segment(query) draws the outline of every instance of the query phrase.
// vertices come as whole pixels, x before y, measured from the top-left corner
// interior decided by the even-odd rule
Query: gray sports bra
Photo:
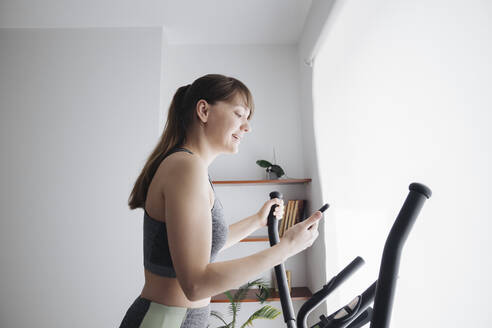
[[[176,273],[173,264],[169,249],[167,231],[165,222],[156,220],[149,216],[144,207],[143,237],[144,243],[143,247],[144,259],[144,268],[153,273],[165,277],[176,277]],[[219,250],[223,247],[227,239],[228,230],[228,226],[224,219],[223,212],[223,208],[217,196],[209,175],[209,180],[215,195],[215,201],[211,211],[212,221],[212,243],[210,261],[211,264],[215,259]],[[175,148],[166,154],[163,159],[174,152],[183,151],[193,154],[192,152],[184,148]]]

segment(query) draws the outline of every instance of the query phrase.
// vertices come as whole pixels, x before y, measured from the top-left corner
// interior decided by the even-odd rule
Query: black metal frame
[[[393,302],[402,249],[410,231],[424,203],[432,194],[431,190],[423,184],[413,182],[409,187],[410,191],[394,223],[385,243],[378,279],[361,294],[357,296],[348,304],[327,317],[323,315],[319,316],[321,320],[310,328],[358,328],[370,322],[370,328],[388,328],[391,316]],[[300,309],[296,320],[288,287],[287,280],[283,263],[275,266],[275,270],[284,320],[288,328],[307,328],[307,318],[311,311],[321,304],[327,297],[362,265],[364,261],[361,257],[357,257],[337,275],[334,277],[308,300],[303,305]],[[278,227],[278,219],[273,215],[276,205],[271,208],[268,219],[268,230],[270,245],[273,246],[279,242]],[[283,198],[281,193],[275,191],[270,194],[270,198]],[[318,210],[323,212],[330,206],[326,204]],[[374,300],[374,311],[370,306]]]

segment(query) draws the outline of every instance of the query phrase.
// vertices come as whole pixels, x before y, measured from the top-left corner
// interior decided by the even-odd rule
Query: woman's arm
[[[234,245],[244,238],[248,236],[252,233],[260,228],[260,221],[256,213],[253,215],[248,217],[233,224],[229,225],[228,236],[225,244],[219,252],[221,252],[226,249]]]
[[[284,262],[292,253],[291,246],[283,240],[273,246],[249,256],[228,261],[210,263],[206,266],[205,270],[195,277],[198,278],[193,286],[189,291],[189,300],[196,301],[210,297],[234,288],[238,288],[242,285],[266,272],[276,266]]]
[[[170,162],[165,175],[166,182],[162,184],[165,196],[166,226],[170,253],[179,283],[187,298],[192,301],[201,300],[240,286],[286,260],[291,254],[295,254],[295,244],[285,238],[275,245],[252,255],[230,261],[210,263],[212,240],[212,218],[210,208],[209,182],[206,168],[198,158],[178,159],[174,162]],[[240,234],[234,234],[236,239],[240,239]],[[245,226],[254,219],[246,220]],[[307,235],[313,235],[309,231]]]

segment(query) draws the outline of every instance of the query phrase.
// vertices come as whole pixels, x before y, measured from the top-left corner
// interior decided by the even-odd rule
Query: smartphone
[[[327,209],[329,208],[329,205],[330,204],[326,203],[317,211],[320,211],[322,213]],[[306,218],[305,218],[300,221],[300,222],[304,221]]]
[[[326,203],[317,211],[320,211],[322,213],[327,209],[329,208],[329,204],[327,203]]]

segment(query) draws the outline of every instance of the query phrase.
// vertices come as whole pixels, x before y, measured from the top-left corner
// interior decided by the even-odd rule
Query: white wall
[[[127,200],[134,182],[156,140],[159,96],[161,28],[123,28],[115,29],[0,29],[0,124],[2,160],[0,166],[0,277],[0,327],[115,327],[119,324],[126,310],[143,286],[142,246],[142,219],[140,211],[128,211]]]
[[[359,254],[366,259],[367,265],[342,287],[341,301],[345,303],[376,279],[385,238],[408,193],[408,185],[415,181],[428,185],[434,194],[426,203],[404,247],[392,318],[391,327],[491,327],[492,321],[489,311],[488,296],[491,292],[492,261],[489,253],[492,247],[490,212],[492,151],[491,112],[492,4],[482,1],[355,1],[345,1],[333,18],[322,49],[314,62],[314,87],[316,138],[324,142],[319,146],[322,190],[330,195],[330,217],[335,223],[337,238],[333,246],[337,251],[337,271]]]
[[[332,203],[330,191],[322,189],[320,172],[327,169],[319,164],[319,148],[324,147],[326,140],[316,138],[316,129],[325,129],[314,122],[312,86],[313,76],[312,58],[317,52],[322,42],[325,31],[330,22],[330,18],[336,4],[334,0],[313,0],[298,46],[300,79],[301,105],[299,109],[301,113],[301,123],[303,134],[303,143],[305,168],[306,176],[312,177],[313,181],[307,188],[307,198],[311,200],[310,212],[317,210],[323,203]],[[319,225],[319,235],[317,240],[306,252],[307,279],[309,288],[313,293],[321,289],[332,277],[337,271],[337,267],[336,232],[331,215],[331,209],[327,209]],[[320,315],[327,315],[328,311],[332,312],[339,303],[338,293],[334,292],[311,313],[308,318],[308,326],[312,326],[319,321]]]
[[[211,73],[223,74],[237,78],[247,85],[252,93],[256,106],[256,110],[251,122],[251,132],[245,134],[237,154],[220,156],[210,167],[210,173],[213,179],[235,179],[239,177],[254,177],[263,178],[265,170],[254,163],[258,159],[265,159],[273,161],[273,147],[275,147],[277,161],[290,177],[302,177],[304,173],[304,164],[302,160],[301,130],[298,124],[301,115],[299,111],[299,74],[297,66],[297,54],[295,45],[214,45],[210,46],[196,45],[183,46],[167,45],[167,58],[163,72],[166,83],[163,98],[161,129],[164,125],[169,104],[178,87],[191,83],[201,76]]]

